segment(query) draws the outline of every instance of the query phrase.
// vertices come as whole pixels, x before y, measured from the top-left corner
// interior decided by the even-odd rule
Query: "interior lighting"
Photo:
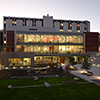
[[[4,44],[6,44],[6,41],[4,41]]]
[[[16,25],[16,20],[15,23]]]
[[[65,48],[63,46],[62,50],[65,51]]]
[[[4,24],[6,24],[6,21],[4,21]]]
[[[61,26],[63,26],[63,23],[61,23]]]
[[[14,24],[14,21],[12,21],[12,24]]]

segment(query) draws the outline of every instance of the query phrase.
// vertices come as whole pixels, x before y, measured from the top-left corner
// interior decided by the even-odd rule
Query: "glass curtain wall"
[[[34,59],[34,63],[37,64],[42,64],[45,63],[43,64],[50,63],[55,63],[60,62],[60,57],[54,56],[35,56]]]
[[[26,66],[31,65],[31,58],[9,58],[8,60],[9,66]]]
[[[84,49],[82,48],[85,46],[77,45],[26,45],[20,46],[22,45],[17,45],[16,49],[18,53],[19,52],[29,52],[42,53],[60,53],[58,54],[65,53],[72,53],[70,54],[79,53],[84,53]]]
[[[26,35],[28,34],[16,34],[16,38],[17,36],[16,41],[16,42],[25,43],[84,43],[83,39],[84,41],[83,36],[79,35],[80,36],[71,35],[67,35],[69,36],[65,35],[47,35],[43,34],[45,35],[41,35],[33,34],[35,35],[31,34]]]

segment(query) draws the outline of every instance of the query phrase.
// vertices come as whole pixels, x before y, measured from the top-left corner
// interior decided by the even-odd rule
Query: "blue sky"
[[[44,16],[42,15],[47,15],[48,12],[51,17],[52,15],[54,19],[63,19],[70,20],[68,19],[73,20],[89,20],[90,22],[90,31],[93,32],[100,32],[100,0],[0,0],[0,29],[3,29],[3,16],[7,16],[24,17],[37,18],[41,18]]]

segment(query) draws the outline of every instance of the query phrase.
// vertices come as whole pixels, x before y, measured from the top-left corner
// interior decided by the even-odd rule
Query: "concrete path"
[[[81,71],[84,69],[81,69],[81,64],[75,64],[77,65],[73,65],[79,69],[76,71],[71,71],[71,75],[72,74],[85,80],[89,82],[93,82],[99,85],[100,85],[100,83],[98,83],[95,81],[92,80],[100,80],[100,67],[94,66],[91,67],[93,68],[89,69],[94,73],[93,76],[89,76],[81,74]]]

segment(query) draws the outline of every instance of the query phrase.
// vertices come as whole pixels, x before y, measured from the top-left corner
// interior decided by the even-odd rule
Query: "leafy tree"
[[[88,70],[91,68],[91,63],[88,62],[88,57],[85,57],[83,64],[82,62],[82,67],[80,68]]]

